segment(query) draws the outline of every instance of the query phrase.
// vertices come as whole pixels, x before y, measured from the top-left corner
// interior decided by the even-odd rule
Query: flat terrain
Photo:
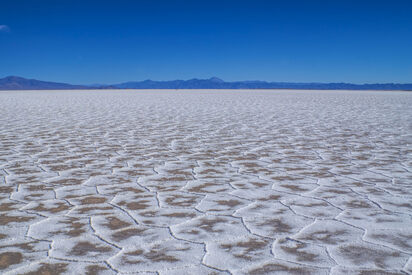
[[[75,274],[153,273],[168,274],[399,274],[412,273],[412,92],[337,91],[254,91],[2,91],[0,97],[0,274],[37,274],[43,272]]]

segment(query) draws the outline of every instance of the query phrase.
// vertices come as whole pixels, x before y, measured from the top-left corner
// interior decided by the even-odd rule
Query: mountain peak
[[[3,79],[5,80],[12,81],[25,80],[27,79],[17,76],[8,76]]]
[[[208,80],[215,82],[225,82],[223,80],[217,77],[212,77]]]

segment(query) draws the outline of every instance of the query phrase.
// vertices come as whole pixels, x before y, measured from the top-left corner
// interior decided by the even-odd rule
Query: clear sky
[[[111,1],[63,0],[44,1],[40,0],[0,0],[0,77],[11,75],[77,84],[112,83],[143,79],[163,80],[218,77],[228,81],[239,80],[257,80],[299,82],[341,82],[364,83],[389,82],[412,83],[412,0],[358,0],[290,1],[194,0],[178,1],[138,0],[134,1],[116,0]]]

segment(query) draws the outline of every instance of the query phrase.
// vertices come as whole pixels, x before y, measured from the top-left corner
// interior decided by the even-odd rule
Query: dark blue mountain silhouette
[[[41,81],[33,79],[28,79],[20,77],[14,76],[10,76],[0,79],[0,90],[38,90],[61,89],[83,89],[87,87],[79,85],[74,85],[62,83],[51,82]]]
[[[208,79],[175,80],[169,81],[156,81],[148,80],[122,83],[110,85],[74,85],[63,83],[49,82],[13,76],[0,79],[0,90],[34,90],[67,89],[155,89],[298,89],[321,90],[408,90],[412,90],[412,84],[399,84],[395,83],[375,84],[362,84],[340,83],[303,83],[281,82],[251,81],[243,81],[227,82],[215,77]]]

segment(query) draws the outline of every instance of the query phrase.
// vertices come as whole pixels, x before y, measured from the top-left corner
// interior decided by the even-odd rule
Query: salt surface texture
[[[2,91],[0,99],[0,273],[17,274],[32,272],[124,274],[140,272],[146,274],[347,274],[367,273],[404,274],[412,270],[412,92],[303,91]]]

